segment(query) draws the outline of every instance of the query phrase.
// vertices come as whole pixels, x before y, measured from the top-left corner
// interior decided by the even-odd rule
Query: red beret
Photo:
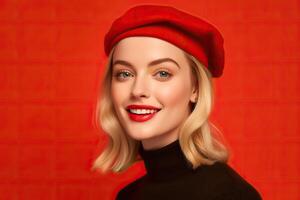
[[[219,31],[212,25],[199,18],[174,8],[169,6],[149,5],[140,5],[131,8],[113,22],[109,31],[105,36],[104,45],[106,55],[108,56],[113,46],[122,39],[133,36],[147,36],[161,39],[171,43],[182,49],[192,55],[208,68],[213,77],[220,77],[222,74],[224,66],[224,57],[223,38]]]

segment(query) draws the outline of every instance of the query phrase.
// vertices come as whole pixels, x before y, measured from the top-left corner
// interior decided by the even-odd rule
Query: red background
[[[234,168],[246,179],[253,184],[266,200],[300,199],[300,145],[299,126],[300,108],[300,82],[299,78],[300,46],[300,6],[298,0],[203,1],[205,0],[191,1],[182,0],[172,1],[122,1],[80,0],[68,1],[50,0],[46,1],[34,0],[0,0],[0,200],[64,200],[68,199],[79,200],[113,199],[119,189],[145,173],[143,163],[138,163],[124,173],[102,175],[90,171],[91,163],[103,146],[105,137],[97,132],[92,123],[92,115],[99,81],[106,59],[103,49],[103,38],[112,21],[130,7],[142,3],[154,3],[174,6],[204,18],[218,27],[225,39],[225,47],[226,57],[224,74],[220,79],[216,79],[216,103],[211,119],[223,133],[231,146],[232,156],[229,164]]]

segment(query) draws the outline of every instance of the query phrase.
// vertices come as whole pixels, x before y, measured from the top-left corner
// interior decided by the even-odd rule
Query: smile
[[[136,122],[143,122],[149,120],[156,115],[156,113],[160,111],[160,108],[159,110],[149,109],[128,109],[127,112],[129,116],[130,119]]]

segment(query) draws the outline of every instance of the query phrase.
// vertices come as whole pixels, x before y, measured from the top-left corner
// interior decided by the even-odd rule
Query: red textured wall
[[[113,199],[121,187],[145,173],[142,163],[133,166],[126,172],[120,175],[110,174],[104,176],[90,171],[92,161],[99,151],[98,141],[102,141],[92,123],[93,104],[95,100],[98,82],[106,60],[103,49],[103,37],[113,20],[128,8],[143,1],[113,1],[114,6],[108,6],[107,1],[93,0],[60,1],[56,0],[41,1],[37,0],[0,0],[0,200],[86,200]],[[300,4],[298,0],[288,0],[208,1],[200,0],[194,1],[179,0],[175,1],[144,1],[148,3],[168,4],[200,16],[215,24],[222,33],[225,39],[226,62],[223,77],[216,80],[216,103],[211,120],[221,129],[231,146],[232,156],[230,163],[240,174],[256,187],[266,200],[300,200],[300,135],[300,93],[300,53]]]

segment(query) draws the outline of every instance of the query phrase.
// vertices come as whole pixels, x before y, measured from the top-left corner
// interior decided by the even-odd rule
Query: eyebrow
[[[178,63],[174,60],[170,58],[159,58],[161,59],[154,60],[149,63],[148,66],[149,67],[159,64],[163,62],[173,62],[180,70],[180,67]],[[115,62],[114,60],[113,66],[117,64],[125,65],[126,66],[132,67],[134,66],[130,63],[124,60],[116,60]]]

